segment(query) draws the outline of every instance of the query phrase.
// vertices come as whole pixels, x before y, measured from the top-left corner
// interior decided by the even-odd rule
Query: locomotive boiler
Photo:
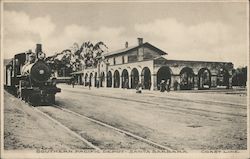
[[[52,71],[50,67],[45,60],[45,53],[42,52],[42,45],[38,43],[34,54],[31,50],[27,52],[16,54],[14,57],[6,67],[6,81],[5,83],[7,88],[13,92],[19,98],[33,105],[48,103],[55,103],[55,94],[62,90],[56,86],[56,79],[52,75]]]

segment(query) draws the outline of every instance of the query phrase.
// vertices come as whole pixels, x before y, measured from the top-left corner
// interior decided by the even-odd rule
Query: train
[[[12,93],[17,97],[34,106],[42,104],[55,104],[55,94],[61,92],[61,89],[56,86],[56,78],[53,76],[51,67],[48,64],[45,59],[46,55],[42,50],[42,44],[37,44],[36,46],[35,53],[30,50],[28,51],[16,54],[11,60],[5,67],[5,89]]]

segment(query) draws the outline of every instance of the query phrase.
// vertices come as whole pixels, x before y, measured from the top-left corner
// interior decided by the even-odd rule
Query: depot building
[[[78,84],[86,86],[95,87],[122,88],[135,89],[139,83],[141,84],[143,89],[154,90],[158,90],[161,82],[167,81],[172,90],[208,89],[217,88],[232,88],[232,74],[233,64],[229,62],[195,61],[177,60],[170,60],[166,58],[167,53],[147,42],[144,43],[142,38],[138,38],[138,45],[129,47],[127,42],[125,43],[125,47],[122,49],[104,54],[102,58],[96,67],[88,68],[84,68],[83,70],[72,73]]]

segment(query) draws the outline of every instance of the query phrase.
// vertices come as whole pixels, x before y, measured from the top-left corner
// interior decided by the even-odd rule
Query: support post
[[[194,75],[194,89],[197,90],[198,90],[198,75]]]
[[[155,74],[153,74],[151,75],[152,83],[151,90],[157,90],[157,78]]]

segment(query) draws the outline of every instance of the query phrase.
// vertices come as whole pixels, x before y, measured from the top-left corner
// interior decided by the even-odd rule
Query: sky
[[[34,50],[37,43],[43,44],[43,51],[49,56],[61,51],[72,47],[75,42],[80,45],[84,42],[89,41],[95,43],[102,40],[108,47],[110,51],[125,48],[125,42],[128,41],[129,46],[137,45],[137,38],[142,37],[144,42],[148,42],[164,51],[168,53],[166,59],[187,60],[214,61],[233,62],[235,67],[244,66],[248,64],[247,56],[248,52],[248,28],[247,2],[77,2],[73,3],[37,2],[27,2],[23,3],[11,2],[5,2],[3,8],[3,46],[4,58],[12,58],[14,54],[26,51],[30,49]]]

